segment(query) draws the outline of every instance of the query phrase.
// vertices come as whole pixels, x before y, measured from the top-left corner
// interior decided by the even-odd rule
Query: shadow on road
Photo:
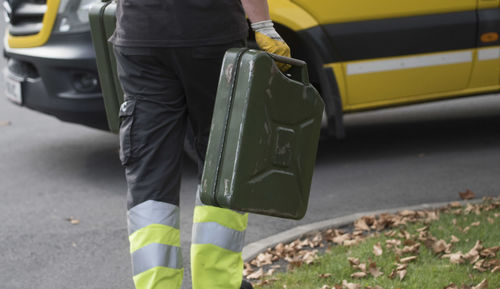
[[[500,148],[500,109],[499,102],[490,102],[497,107],[497,112],[488,112],[481,114],[481,109],[489,105],[487,101],[480,106],[459,109],[455,111],[441,114],[437,111],[428,115],[424,111],[433,104],[427,104],[410,113],[406,113],[406,108],[400,110],[396,109],[391,109],[378,112],[362,113],[346,117],[346,139],[338,140],[334,138],[325,138],[320,141],[317,159],[317,164],[336,162],[346,162],[360,160],[371,160],[381,158],[395,158],[405,155],[412,155],[422,157],[432,154],[454,152],[480,151],[483,149]],[[441,105],[448,105],[446,102]]]
[[[92,137],[67,138],[61,136],[55,141],[51,143],[44,143],[39,146],[37,152],[34,156],[39,171],[45,172],[49,175],[57,175],[58,178],[64,179],[70,182],[78,181],[78,182],[91,184],[95,186],[121,187],[125,184],[124,171],[119,159],[119,144],[116,136],[103,134],[98,133]],[[185,154],[184,159],[184,175],[188,177],[196,176],[196,166]],[[123,190],[111,190],[122,194]]]

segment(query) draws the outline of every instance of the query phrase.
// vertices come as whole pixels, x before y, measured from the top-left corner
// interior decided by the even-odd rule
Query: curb
[[[453,201],[448,202],[428,203],[413,206],[401,207],[389,209],[364,212],[357,213],[341,217],[334,218],[326,220],[298,226],[285,231],[246,245],[243,249],[242,254],[243,260],[247,262],[253,259],[260,253],[280,243],[287,243],[302,237],[302,236],[326,229],[345,226],[351,224],[358,219],[364,216],[368,216],[379,215],[383,213],[390,213],[392,214],[404,210],[425,210],[445,207]],[[477,200],[457,201],[463,205],[469,203],[478,203],[482,202],[482,199],[475,199]]]

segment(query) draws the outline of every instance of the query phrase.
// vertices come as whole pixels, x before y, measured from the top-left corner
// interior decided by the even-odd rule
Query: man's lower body
[[[121,125],[120,130],[120,158],[124,166],[128,188],[128,223],[134,282],[137,289],[181,288],[183,275],[183,268],[180,244],[179,211],[179,196],[184,137],[188,118],[194,133],[196,149],[200,159],[198,167],[201,174],[211,123],[211,119],[223,55],[228,48],[244,46],[244,41],[223,45],[183,48],[145,48],[115,47],[119,78],[125,95],[125,101],[120,110]],[[243,263],[241,255],[248,216],[239,212],[203,205],[197,195],[197,202],[194,210],[191,255],[193,289],[237,289],[241,286]]]

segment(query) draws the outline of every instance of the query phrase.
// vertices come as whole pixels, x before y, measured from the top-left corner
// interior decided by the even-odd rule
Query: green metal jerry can
[[[107,118],[110,131],[118,134],[119,128],[119,110],[120,106],[123,102],[123,93],[117,76],[115,59],[112,45],[108,41],[115,30],[116,24],[116,1],[104,0],[101,2],[97,2],[92,5],[89,11],[89,19],[93,44],[95,48],[98,71]]]
[[[324,104],[317,90],[309,83],[306,63],[302,61],[244,48],[237,48],[226,51],[221,71],[201,185],[201,199],[204,204],[248,212],[292,219],[300,219],[306,214],[320,131]],[[279,70],[273,60],[293,65],[286,75]]]

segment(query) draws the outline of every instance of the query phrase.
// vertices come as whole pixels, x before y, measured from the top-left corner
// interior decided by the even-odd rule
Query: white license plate
[[[4,75],[5,85],[5,93],[7,98],[12,101],[18,104],[22,104],[22,96],[21,81],[9,76],[6,72]]]

